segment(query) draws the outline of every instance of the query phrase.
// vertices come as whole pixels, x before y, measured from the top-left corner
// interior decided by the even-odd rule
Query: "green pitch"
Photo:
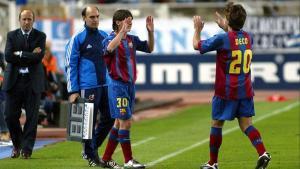
[[[148,168],[157,169],[198,169],[201,164],[207,161],[209,157],[208,142],[208,138],[210,130],[210,117],[211,105],[205,105],[193,106],[178,112],[168,117],[148,120],[134,123],[132,129],[133,155],[139,161],[148,164]],[[259,129],[266,147],[273,157],[269,166],[270,169],[295,169],[300,167],[299,160],[299,118],[300,106],[299,101],[270,103],[266,102],[259,102],[255,103],[256,115],[253,119],[255,127]],[[82,160],[80,155],[81,149],[81,145],[76,142],[64,142],[48,146],[33,153],[32,159],[28,160],[16,159],[8,159],[0,160],[0,169],[80,169],[89,168],[86,161]],[[236,120],[231,122],[227,122],[223,131],[224,135],[219,157],[219,167],[222,169],[234,169],[238,168],[247,169],[253,169],[256,163],[257,155],[255,150],[246,136],[240,131]],[[121,165],[123,162],[123,157],[119,147],[113,158]],[[100,148],[99,154],[103,155],[103,148]]]

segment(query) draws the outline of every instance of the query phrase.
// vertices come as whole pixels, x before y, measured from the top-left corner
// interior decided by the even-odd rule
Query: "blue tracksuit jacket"
[[[103,48],[102,41],[108,36],[105,32],[101,30],[88,28],[86,25],[83,29],[74,35],[72,37],[69,41],[66,46],[65,61],[65,69],[67,76],[67,88],[69,93],[73,93],[78,92],[83,89],[88,89],[95,88],[101,86],[106,85],[106,79],[107,71],[103,56]]]

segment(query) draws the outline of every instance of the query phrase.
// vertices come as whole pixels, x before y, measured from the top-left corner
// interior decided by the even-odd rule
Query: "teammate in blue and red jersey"
[[[252,116],[255,115],[253,99],[254,94],[251,82],[251,72],[250,67],[252,56],[252,38],[248,33],[242,30],[247,15],[246,12],[242,6],[237,4],[229,3],[225,9],[226,19],[222,18],[219,13],[216,12],[216,21],[221,28],[226,31],[224,33],[218,34],[206,40],[202,40],[200,35],[204,25],[201,16],[194,16],[194,30],[193,45],[195,49],[200,51],[201,54],[211,51],[217,50],[216,67],[215,94],[212,100],[212,123],[210,135],[210,160],[199,168],[204,169],[218,169],[218,154],[222,141],[222,130],[225,120],[232,120],[237,117],[241,129],[249,138],[253,145],[256,149],[259,156],[257,163],[256,169],[265,169],[270,161],[271,157],[266,151],[259,132],[252,124]]]
[[[110,81],[108,87],[110,112],[115,121],[113,128],[111,129],[109,138],[105,152],[102,159],[108,168],[119,168],[121,167],[112,160],[112,156],[119,142],[120,143],[123,153],[125,161],[124,168],[127,169],[142,169],[146,166],[133,159],[130,140],[131,117],[134,110],[135,92],[136,70],[136,50],[148,53],[152,53],[154,46],[154,37],[153,33],[154,29],[153,16],[148,16],[146,20],[146,26],[148,33],[148,41],[142,41],[136,36],[127,34],[131,29],[133,16],[130,11],[121,9],[115,12],[113,18],[113,32],[103,41],[105,58],[109,73]]]

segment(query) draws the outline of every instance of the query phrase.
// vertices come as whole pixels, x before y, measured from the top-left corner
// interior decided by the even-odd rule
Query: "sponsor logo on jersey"
[[[92,45],[88,44],[86,48],[87,49],[93,48],[92,47]]]

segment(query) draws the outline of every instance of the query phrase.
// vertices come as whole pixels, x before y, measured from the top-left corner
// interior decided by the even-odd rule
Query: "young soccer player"
[[[113,18],[113,32],[102,42],[105,47],[105,54],[110,80],[108,87],[109,99],[109,104],[111,112],[111,116],[116,119],[113,128],[111,129],[109,138],[105,152],[102,158],[105,167],[112,168],[119,168],[121,167],[112,160],[112,156],[119,142],[120,143],[123,153],[125,161],[124,168],[127,169],[142,169],[146,166],[133,159],[130,138],[131,117],[134,110],[135,92],[136,70],[136,50],[151,53],[154,47],[154,37],[153,33],[154,29],[153,16],[148,16],[146,20],[146,26],[148,33],[148,41],[141,41],[137,36],[126,34],[131,30],[133,17],[130,11],[122,9],[115,12]]]
[[[253,99],[254,93],[251,81],[251,72],[250,67],[252,56],[252,37],[246,32],[242,30],[247,15],[245,10],[241,5],[229,3],[225,9],[226,19],[222,18],[220,14],[216,13],[216,21],[221,28],[225,30],[226,33],[218,34],[206,40],[201,40],[201,34],[204,24],[200,16],[194,16],[194,28],[193,45],[195,50],[199,50],[201,54],[211,51],[217,50],[216,67],[215,94],[212,100],[212,123],[210,135],[210,160],[199,168],[204,169],[218,169],[218,154],[222,141],[222,130],[225,120],[232,120],[237,117],[240,128],[249,138],[256,150],[259,156],[256,167],[256,169],[265,169],[270,161],[271,157],[269,153],[266,150],[259,132],[252,124],[252,119],[251,117],[255,115]]]

